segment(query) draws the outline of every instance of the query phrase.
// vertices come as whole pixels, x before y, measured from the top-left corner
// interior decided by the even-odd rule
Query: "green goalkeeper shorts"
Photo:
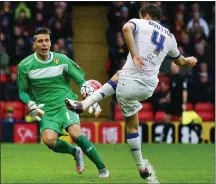
[[[80,124],[80,122],[79,115],[67,109],[66,106],[62,106],[62,107],[55,109],[54,109],[51,111],[45,112],[45,114],[41,117],[40,126],[40,134],[46,129],[51,129],[59,133],[59,136],[66,134],[62,131],[65,129],[70,126],[74,124]]]

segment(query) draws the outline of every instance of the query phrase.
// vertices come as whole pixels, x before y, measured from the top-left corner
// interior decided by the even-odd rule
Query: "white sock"
[[[109,96],[113,95],[115,92],[116,87],[117,85],[114,81],[110,80],[106,83],[100,88],[96,91],[90,96],[86,98],[86,99],[82,101],[83,108],[84,110],[87,109],[87,108],[95,103],[100,101]]]
[[[130,150],[131,153],[137,166],[139,169],[143,169],[145,168],[145,164],[143,160],[141,149],[141,143],[140,138],[138,133],[135,133],[131,134],[127,134],[126,139],[127,137],[127,142],[129,146]]]

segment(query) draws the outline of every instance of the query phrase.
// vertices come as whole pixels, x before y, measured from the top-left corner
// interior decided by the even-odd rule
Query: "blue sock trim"
[[[114,90],[116,90],[116,86],[118,85],[114,82],[115,81],[109,80],[107,83],[111,85]]]
[[[104,98],[105,98],[105,94],[102,92],[100,92],[101,96]]]
[[[126,139],[130,139],[135,138],[139,136],[138,131],[137,133],[129,134],[126,135]]]

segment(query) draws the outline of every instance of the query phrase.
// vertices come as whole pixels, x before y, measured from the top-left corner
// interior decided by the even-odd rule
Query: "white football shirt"
[[[137,70],[132,60],[130,52],[127,57],[127,61],[122,69],[123,71],[121,75],[122,77],[124,76],[131,77],[141,76],[144,78],[153,80],[158,81],[157,77],[159,72],[160,67],[166,55],[168,55],[174,59],[178,58],[180,55],[174,35],[170,33],[170,31],[155,21],[150,20],[138,19],[132,19],[128,22],[134,24],[135,28],[133,32],[135,44],[136,51],[137,55],[144,59],[144,65],[141,70]],[[130,74],[134,74],[133,76]]]

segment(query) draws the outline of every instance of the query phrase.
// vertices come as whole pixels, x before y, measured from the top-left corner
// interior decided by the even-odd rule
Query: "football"
[[[103,85],[99,84],[101,83],[95,80],[89,80],[85,82],[82,86],[80,90],[81,94],[82,94],[83,98],[85,98],[90,95],[92,94],[102,86]]]

